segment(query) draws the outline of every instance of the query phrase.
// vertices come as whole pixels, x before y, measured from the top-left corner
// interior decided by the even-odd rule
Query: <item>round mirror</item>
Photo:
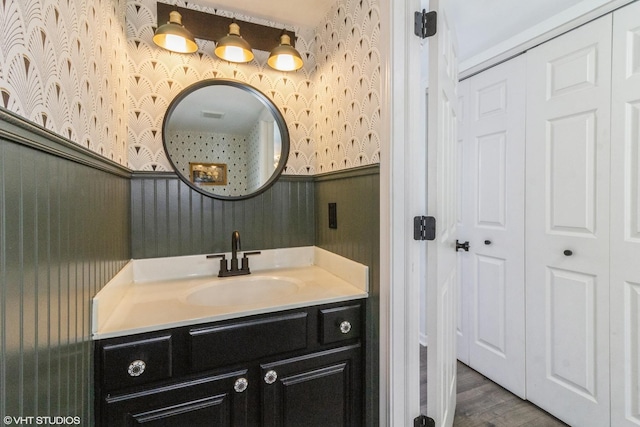
[[[220,199],[237,200],[254,196],[264,191],[272,185],[282,172],[287,161],[289,152],[289,134],[283,117],[275,104],[256,88],[237,81],[222,79],[210,79],[193,84],[182,91],[170,104],[163,122],[163,143],[166,154],[178,176],[192,188],[208,196]]]

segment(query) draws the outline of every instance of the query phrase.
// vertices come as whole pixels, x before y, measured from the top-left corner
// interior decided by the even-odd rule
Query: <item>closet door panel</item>
[[[463,288],[467,300],[469,366],[521,397],[525,396],[524,251],[524,174],[525,118],[525,58],[520,56],[468,79],[468,114],[463,153],[465,157],[463,221],[464,225],[459,233],[461,240],[470,242],[470,252],[459,252],[463,262],[464,283]]]
[[[611,361],[613,368],[611,374],[611,411],[611,426],[640,426],[640,208],[640,20],[640,3],[634,3],[615,12],[613,16],[612,119],[612,150],[611,201]]]
[[[495,133],[479,136],[476,140],[477,166],[475,180],[477,187],[477,208],[476,225],[483,227],[505,229],[507,193],[506,188],[507,171],[506,156],[506,130],[502,130]]]
[[[546,144],[544,150],[547,154],[545,176],[548,188],[545,200],[548,232],[557,235],[575,235],[579,237],[595,236],[596,192],[596,163],[598,154],[596,150],[596,111],[588,111],[563,117],[558,117],[547,121]]]
[[[477,304],[475,308],[476,320],[474,333],[475,345],[479,346],[501,358],[506,358],[507,347],[505,334],[507,327],[506,308],[506,259],[477,255],[475,260],[477,284]]]
[[[563,269],[548,268],[547,273],[545,293],[547,297],[546,301],[549,330],[546,339],[545,345],[548,350],[547,361],[549,378],[561,386],[578,394],[589,396],[596,396],[595,384],[596,363],[598,356],[596,349],[596,326],[595,299],[596,277],[592,275]],[[571,310],[566,309],[571,306]]]
[[[609,425],[609,235],[611,33],[611,15],[599,19],[527,52],[527,65],[526,228],[527,398],[571,425],[600,426]]]

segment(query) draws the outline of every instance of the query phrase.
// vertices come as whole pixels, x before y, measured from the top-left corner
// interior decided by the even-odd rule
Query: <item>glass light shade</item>
[[[303,61],[299,53],[290,43],[290,37],[286,34],[281,34],[281,44],[272,50],[267,62],[270,67],[280,71],[294,71],[300,69],[303,65]]]
[[[154,43],[160,47],[174,52],[183,53],[192,53],[197,51],[198,47],[193,36],[182,24],[182,19],[181,14],[177,11],[171,11],[170,14],[169,22],[159,27],[156,31],[153,37]]]
[[[240,35],[240,30],[239,25],[234,22],[229,27],[229,34],[219,40],[214,51],[215,55],[220,58],[231,62],[242,63],[251,61],[254,57],[251,47]]]

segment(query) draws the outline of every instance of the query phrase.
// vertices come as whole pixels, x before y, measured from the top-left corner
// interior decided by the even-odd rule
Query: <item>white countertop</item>
[[[205,255],[137,260],[130,261],[93,299],[92,310],[92,339],[101,339],[182,326],[210,322],[313,305],[352,300],[368,296],[368,267],[316,247],[267,250],[250,258],[251,275],[218,278],[219,259],[206,259]],[[237,283],[237,294],[233,280],[258,280],[262,278],[276,278],[296,284],[296,290],[273,298],[265,297],[258,300],[247,295],[247,303],[242,302],[243,283]],[[228,285],[233,286],[235,305],[204,305],[188,295],[209,286]]]

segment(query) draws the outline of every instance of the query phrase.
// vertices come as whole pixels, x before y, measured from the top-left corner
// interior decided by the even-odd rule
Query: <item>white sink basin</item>
[[[239,277],[226,278],[210,282],[199,287],[186,296],[186,303],[193,305],[208,306],[233,306],[250,305],[278,300],[285,296],[293,294],[299,291],[303,285],[303,282],[292,278],[272,276],[243,276]]]

